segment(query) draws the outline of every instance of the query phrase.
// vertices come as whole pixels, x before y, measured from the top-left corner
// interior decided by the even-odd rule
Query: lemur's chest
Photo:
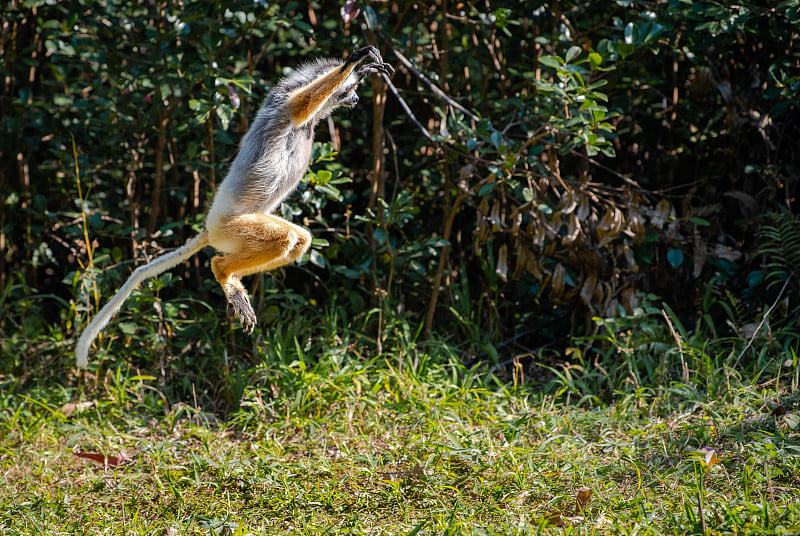
[[[313,142],[313,133],[311,129],[305,127],[293,131],[291,135],[287,137],[286,142],[287,166],[286,170],[287,174],[286,178],[288,182],[293,184],[293,189],[302,178],[308,166],[311,157]]]

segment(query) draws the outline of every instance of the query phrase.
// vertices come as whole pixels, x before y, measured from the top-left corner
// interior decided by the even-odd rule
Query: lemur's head
[[[348,80],[347,83],[342,86],[342,90],[337,95],[337,106],[343,106],[347,108],[353,108],[358,103],[359,99],[357,91],[358,80]]]

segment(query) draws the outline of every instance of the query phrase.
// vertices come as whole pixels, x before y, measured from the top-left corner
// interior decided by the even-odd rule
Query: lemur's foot
[[[252,333],[257,322],[256,316],[249,299],[248,295],[240,289],[233,288],[227,297],[227,313],[229,317],[238,317],[244,332],[248,334]]]

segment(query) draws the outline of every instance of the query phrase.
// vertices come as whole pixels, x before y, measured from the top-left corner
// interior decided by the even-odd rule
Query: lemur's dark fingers
[[[390,76],[395,72],[392,66],[386,63],[372,63],[362,67],[359,71],[359,76],[363,78],[364,77],[369,74],[382,73],[387,74],[385,75]]]
[[[355,50],[346,60],[346,64],[350,64],[359,62],[368,56],[372,57],[374,59],[379,62],[382,61],[378,49],[372,46],[368,46]]]
[[[388,76],[389,76],[393,75],[395,71],[394,69],[390,64],[386,63],[382,63],[377,67],[380,71]]]

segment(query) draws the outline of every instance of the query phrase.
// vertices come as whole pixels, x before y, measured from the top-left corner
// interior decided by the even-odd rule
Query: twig
[[[739,355],[736,360],[733,367],[735,370],[743,356],[750,347],[755,339],[759,331],[767,320],[770,314],[780,301],[791,279],[791,274],[784,284],[776,299],[764,315],[749,340],[748,343]]]
[[[697,491],[698,510],[701,526],[701,530],[704,536],[707,532],[707,527],[705,519],[703,502],[702,497],[702,492],[699,487]]]
[[[437,142],[426,128],[421,124],[405,101],[400,95],[396,88],[386,74],[381,72],[380,74],[393,94],[397,99],[406,114],[419,129],[426,138],[435,143]]]
[[[422,73],[414,67],[410,61],[401,53],[392,46],[390,40],[386,39],[382,34],[381,37],[392,52],[404,66],[425,84],[435,95],[444,100],[453,107],[461,111],[471,119],[478,122],[481,119],[469,110],[452,99]]]
[[[582,158],[591,164],[612,174],[627,184],[636,188],[641,191],[649,192],[645,189],[634,180],[599,162],[588,156],[577,151],[573,150],[571,153],[576,156]]]
[[[680,338],[673,325],[666,311],[662,307],[661,313],[666,321],[676,343],[679,352],[682,369],[682,379],[687,382],[689,378],[689,371],[685,360],[684,353],[682,349],[682,344]]]

